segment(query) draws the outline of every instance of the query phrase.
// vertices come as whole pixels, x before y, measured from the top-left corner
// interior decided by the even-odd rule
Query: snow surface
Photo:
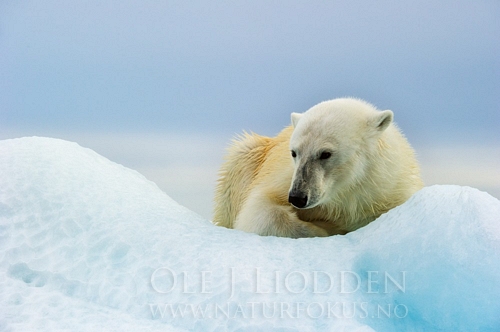
[[[176,203],[143,176],[74,143],[48,138],[24,138],[0,141],[0,330],[5,331],[157,331],[237,331],[275,330],[280,331],[493,331],[500,329],[500,201],[485,193],[472,188],[455,186],[435,186],[424,188],[403,205],[392,210],[364,228],[344,236],[308,239],[264,237],[218,227]]]

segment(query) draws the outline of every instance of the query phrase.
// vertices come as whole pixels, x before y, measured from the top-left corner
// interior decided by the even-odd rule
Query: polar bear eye
[[[331,152],[323,151],[325,152],[322,152],[319,158],[319,159],[324,160],[329,159],[331,156],[332,155]]]
[[[297,155],[295,151],[293,150],[291,150],[291,154],[292,158],[295,158]]]

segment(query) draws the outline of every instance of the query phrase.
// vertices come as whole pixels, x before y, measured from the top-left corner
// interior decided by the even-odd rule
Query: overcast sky
[[[458,1],[76,1],[1,1],[0,7],[0,138],[39,135],[69,139],[94,149],[108,158],[140,171],[175,199],[208,217],[215,175],[228,140],[242,129],[273,136],[288,124],[290,112],[302,112],[320,101],[345,96],[354,96],[367,100],[381,109],[393,109],[397,122],[419,153],[424,173],[431,183],[469,184],[500,194],[500,134],[500,2],[495,0]]]

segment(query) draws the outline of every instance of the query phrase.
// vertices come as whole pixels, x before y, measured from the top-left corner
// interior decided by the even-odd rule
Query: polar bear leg
[[[291,206],[285,206],[276,204],[267,197],[261,193],[256,194],[256,189],[250,195],[244,204],[234,223],[233,228],[266,236],[275,236],[296,238],[307,237],[322,237],[330,235],[326,230],[311,223],[303,221],[299,219]]]

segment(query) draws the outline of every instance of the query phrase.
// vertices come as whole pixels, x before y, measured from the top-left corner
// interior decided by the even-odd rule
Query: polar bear
[[[326,236],[351,232],[369,223],[387,211],[403,203],[414,193],[423,187],[418,164],[413,150],[393,121],[393,112],[389,110],[379,111],[367,102],[352,98],[341,98],[320,103],[302,114],[291,113],[291,125],[273,138],[246,133],[234,140],[220,171],[215,197],[214,224],[225,227],[266,235],[296,238]]]

